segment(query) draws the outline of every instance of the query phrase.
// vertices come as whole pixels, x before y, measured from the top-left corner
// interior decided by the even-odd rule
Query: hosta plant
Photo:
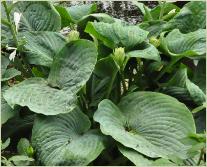
[[[141,23],[133,24],[107,14],[98,12],[96,3],[86,3],[69,7],[64,6],[57,2],[41,1],[27,1],[11,2],[1,1],[1,14],[1,127],[2,132],[1,153],[1,165],[40,165],[44,166],[91,165],[135,165],[139,166],[182,165],[205,165],[206,136],[205,127],[206,89],[205,84],[206,66],[205,1],[189,1],[181,8],[170,2],[160,2],[152,9],[139,2],[131,2],[144,15]]]

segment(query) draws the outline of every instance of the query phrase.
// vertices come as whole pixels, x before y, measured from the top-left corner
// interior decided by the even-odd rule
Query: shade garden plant
[[[181,8],[170,2],[160,2],[153,8],[148,8],[143,2],[131,1],[143,15],[143,21],[137,24],[133,24],[107,14],[98,12],[96,2],[67,7],[57,2],[41,1],[27,1],[11,2],[1,1],[1,8],[1,133],[1,165],[40,165],[44,166],[95,165],[135,165],[140,166],[205,165],[206,135],[205,129],[206,87],[206,37],[205,33],[206,23],[206,11],[205,1],[196,1],[188,2]]]

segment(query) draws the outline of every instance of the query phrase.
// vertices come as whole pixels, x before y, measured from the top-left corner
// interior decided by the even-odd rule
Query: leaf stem
[[[202,149],[200,155],[198,162],[197,161],[197,166],[201,165],[200,164],[204,153]]]
[[[157,82],[168,70],[182,58],[183,57],[175,57],[167,66],[166,65],[164,69],[163,69],[155,80]]]
[[[17,40],[15,28],[11,21],[10,17],[10,13],[6,3],[6,1],[3,1],[2,3],[5,9],[6,14],[8,22],[11,23],[7,26],[9,26],[14,40],[17,48],[18,45],[18,40]]]
[[[161,20],[163,16],[164,12],[165,4],[167,2],[164,1],[163,3],[159,2],[159,3],[161,6],[160,15],[159,16],[159,20]]]
[[[113,73],[110,84],[109,85],[106,95],[107,100],[108,99],[110,95],[113,85],[114,82],[117,74],[117,72]]]

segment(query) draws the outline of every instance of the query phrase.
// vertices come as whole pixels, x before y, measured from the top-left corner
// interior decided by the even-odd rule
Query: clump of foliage
[[[103,13],[98,13],[96,4],[86,4],[77,6],[67,7],[45,1],[24,1],[15,3],[3,1],[1,11],[2,32],[1,37],[1,78],[2,92],[1,101],[2,149],[1,165],[134,165],[140,166],[167,165],[205,165],[205,145],[206,141],[205,124],[206,93],[205,83],[206,68],[205,2],[199,1],[190,2],[185,5],[181,9],[172,3],[162,2],[151,10],[142,3],[133,2],[143,14],[143,22],[134,25]]]

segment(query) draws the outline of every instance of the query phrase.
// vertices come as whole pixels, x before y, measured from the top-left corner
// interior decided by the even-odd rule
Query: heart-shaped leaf
[[[132,48],[138,44],[142,43],[147,37],[148,33],[147,31],[141,29],[137,26],[131,25],[124,25],[120,22],[117,21],[117,22],[111,24],[102,22],[88,22],[87,27],[86,25],[85,32],[86,32],[92,35],[103,42],[105,45],[113,49],[113,48],[118,47],[126,47],[127,49]]]
[[[49,84],[55,87],[59,87],[61,89],[68,90],[77,93],[78,90],[86,83],[95,67],[96,62],[98,53],[94,43],[90,41],[86,40],[79,40],[68,43],[61,51],[60,51],[58,55],[55,56],[50,72],[48,80]]]
[[[162,34],[161,35],[161,47],[168,55],[173,56],[187,56],[191,57],[198,56],[203,56],[206,52],[206,44],[205,31],[204,29],[200,29],[196,31],[188,33],[189,34],[183,34],[177,29],[175,29],[169,33],[166,37],[164,37],[164,33]]]
[[[50,71],[49,77],[47,81],[42,78],[31,78],[24,81],[16,85],[5,91],[4,96],[5,99],[12,108],[16,105],[25,106],[29,107],[30,110],[34,112],[39,113],[46,115],[55,115],[61,113],[66,113],[72,111],[75,106],[74,104],[76,100],[76,94],[82,86],[84,86],[89,78],[95,66],[96,62],[97,54],[97,50],[94,44],[87,40],[78,40],[69,43],[65,45],[58,55],[55,56],[53,64]]]
[[[95,159],[101,153],[104,148],[104,137],[95,130],[89,130],[91,125],[89,120],[87,116],[81,112],[77,107],[75,110],[67,114],[62,114],[55,116],[38,116],[35,121],[32,133],[32,144],[36,152],[37,159],[41,165],[50,165],[54,166],[63,165],[86,165]]]
[[[24,2],[19,2],[15,3],[14,13],[16,10],[16,12],[21,13],[21,15],[19,25],[19,31],[56,31],[60,30],[61,26],[61,18],[59,14],[51,3],[47,1],[37,2],[28,1]]]
[[[17,76],[22,75],[20,74],[22,73],[14,68],[10,68],[6,70],[3,75],[1,81],[6,81],[11,79]]]
[[[46,66],[50,67],[56,54],[58,54],[61,49],[62,49],[64,45],[65,47],[66,41],[62,35],[56,32],[45,32],[41,31],[43,32],[27,32],[21,33],[21,36],[24,36],[27,43],[24,45],[27,51],[28,52],[26,52],[29,63],[33,64]]]
[[[104,134],[112,136],[115,140],[127,147],[129,147],[145,155],[153,158],[160,157],[167,158],[172,155],[175,155],[182,158],[186,158],[186,146],[181,143],[180,139],[186,136],[190,133],[195,133],[195,124],[192,115],[188,109],[184,104],[179,102],[174,98],[160,93],[150,92],[136,92],[128,95],[122,98],[120,103],[119,103],[118,107],[109,100],[104,100],[100,103],[97,111],[94,116],[94,120],[100,123],[101,130]]]
[[[65,113],[71,111],[75,106],[73,104],[76,98],[73,94],[69,94],[62,90],[57,90],[59,89],[52,88],[48,85],[47,81],[42,78],[30,78],[16,85],[5,91],[4,96],[9,105],[10,105],[13,109],[16,104],[21,106],[25,106],[29,107],[30,110],[35,112],[37,113],[41,113],[47,115],[55,115],[61,113]]]

